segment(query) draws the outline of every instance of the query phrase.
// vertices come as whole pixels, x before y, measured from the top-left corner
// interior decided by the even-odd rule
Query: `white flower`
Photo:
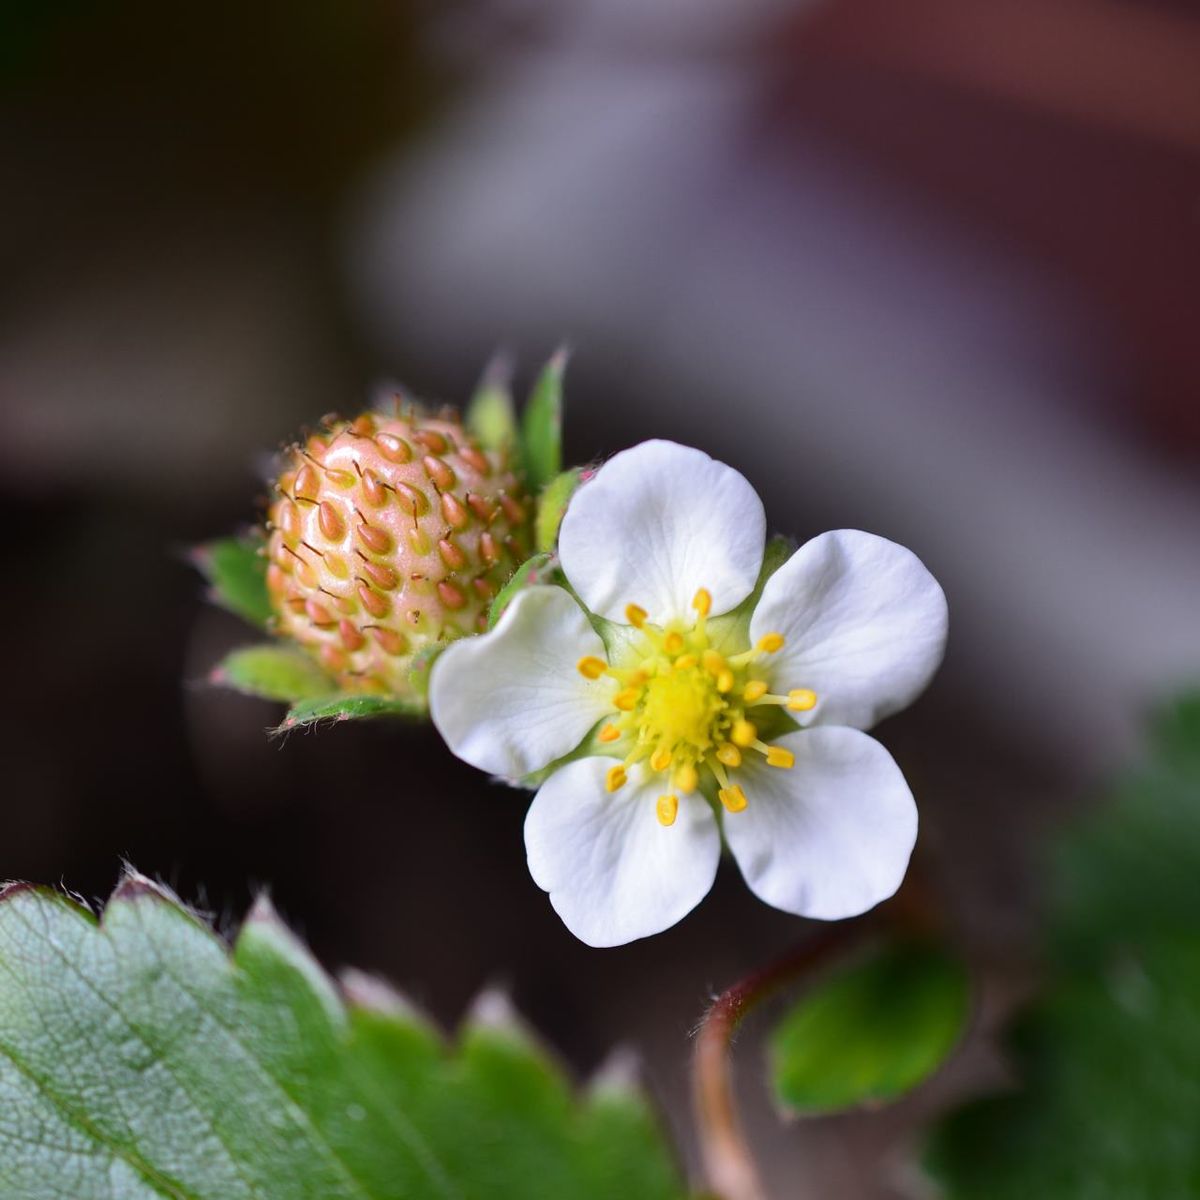
[[[942,658],[947,628],[946,600],[938,584],[913,553],[880,537],[848,529],[820,535],[801,547],[768,579],[748,612],[764,560],[765,518],[757,493],[738,472],[695,449],[653,440],[617,455],[578,491],[566,512],[558,542],[562,571],[587,612],[564,587],[535,585],[518,594],[492,631],[449,645],[432,670],[430,695],[433,720],[455,754],[481,769],[514,780],[551,768],[526,815],[525,838],[530,872],[574,935],[594,946],[616,945],[662,931],[691,911],[713,885],[723,838],[752,890],[768,904],[802,916],[831,920],[856,915],[891,895],[902,880],[916,836],[917,810],[901,772],[883,746],[860,730],[913,701]]]

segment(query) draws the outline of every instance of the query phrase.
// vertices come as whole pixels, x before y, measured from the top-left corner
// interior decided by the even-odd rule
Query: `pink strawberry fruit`
[[[315,657],[344,691],[403,696],[420,695],[419,665],[439,643],[484,629],[493,597],[529,553],[532,506],[504,452],[482,450],[455,416],[433,417],[398,407],[394,416],[366,412],[351,421],[329,420],[322,431],[290,449],[267,519],[267,587],[275,615],[274,633],[291,638]]]

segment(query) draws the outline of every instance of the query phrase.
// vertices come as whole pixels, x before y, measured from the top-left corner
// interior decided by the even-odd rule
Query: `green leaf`
[[[234,650],[210,673],[210,682],[254,696],[287,703],[329,696],[336,691],[337,685],[310,657],[299,650],[279,644],[269,643]]]
[[[426,705],[420,699],[366,694],[350,693],[322,696],[293,705],[275,732],[284,733],[304,726],[327,721],[337,722],[382,717],[418,718],[427,715]]]
[[[896,1099],[929,1077],[946,1059],[963,1035],[969,1011],[968,977],[962,963],[937,946],[906,941],[878,948],[864,961],[852,963],[827,976],[793,1006],[772,1034],[769,1045],[770,1073],[779,1102],[787,1109],[801,1114],[830,1113],[861,1105],[872,1105]]]
[[[560,473],[546,485],[539,497],[535,522],[535,545],[539,552],[550,553],[555,550],[559,529],[568,504],[579,484],[582,473],[579,468],[571,468]]]
[[[547,582],[548,568],[552,561],[552,556],[546,553],[540,553],[532,556],[519,566],[508,582],[494,598],[489,610],[488,629],[493,628],[518,592],[533,584]]]
[[[974,1102],[944,1121],[933,1140],[926,1163],[951,1200],[1029,1200],[1032,1196],[1066,1200],[1158,1200],[1200,1197],[1200,939],[1173,934],[1151,940],[1135,954],[1115,962],[1104,975],[1068,975],[1057,982],[1013,1030],[1008,1043],[1020,1086],[1013,1093]]]
[[[398,1200],[668,1200],[684,1191],[644,1100],[634,1089],[577,1098],[551,1059],[494,1003],[485,1006],[452,1048],[395,994],[369,981],[350,981],[340,990],[263,901],[254,907],[231,950],[199,919],[152,881],[130,874],[114,893],[99,923],[81,904],[52,892],[17,884],[0,898],[0,1191],[6,1200]]]
[[[1019,1086],[1012,1094],[975,1101],[943,1122],[933,1137],[927,1163],[951,1200],[1017,1200],[1045,1196],[1061,1200],[1152,1200],[1200,1195],[1200,897],[1200,697],[1182,702],[1158,724],[1147,764],[1123,778],[1110,800],[1060,837],[1051,857],[1047,986],[1010,1031],[1008,1046]]]
[[[272,610],[266,587],[266,561],[260,552],[263,542],[253,537],[218,539],[196,547],[191,551],[191,561],[209,582],[211,599],[216,603],[253,624],[265,628],[272,617]]]
[[[533,388],[522,418],[522,459],[528,488],[536,495],[562,470],[561,432],[562,418],[562,385],[567,359],[566,350],[559,350],[551,358],[543,369]]]
[[[1120,778],[1107,802],[1055,843],[1049,857],[1052,950],[1056,958],[1090,970],[1121,944],[1136,944],[1143,936],[1173,929],[1186,933],[1200,928],[1200,757],[1200,695],[1180,702],[1155,722],[1146,763]]]
[[[465,422],[468,432],[486,451],[503,452],[517,445],[518,433],[514,404],[510,389],[510,368],[506,359],[498,357],[488,366],[467,408]]]

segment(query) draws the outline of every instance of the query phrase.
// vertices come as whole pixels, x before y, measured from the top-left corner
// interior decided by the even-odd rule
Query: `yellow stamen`
[[[816,703],[815,694],[801,689],[782,695],[771,694],[761,661],[784,647],[785,635],[773,631],[764,633],[746,648],[734,651],[730,640],[715,646],[705,625],[714,608],[713,593],[701,586],[690,601],[695,620],[688,629],[682,620],[663,625],[653,624],[647,610],[632,602],[624,606],[625,619],[637,634],[617,649],[611,666],[605,653],[579,658],[577,668],[587,680],[613,680],[610,716],[600,725],[593,744],[602,754],[623,755],[624,761],[605,770],[605,782],[610,793],[624,786],[638,767],[658,775],[662,789],[655,809],[664,825],[675,822],[680,798],[699,791],[702,779],[710,781],[728,812],[738,812],[747,806],[745,791],[731,780],[753,749],[773,767],[786,768],[794,765],[794,754],[760,739],[758,718],[765,705],[789,706],[800,712]]]
[[[809,689],[795,689],[789,691],[787,707],[791,711],[801,712],[808,711],[814,708],[818,698],[815,692]]]
[[[753,723],[743,718],[739,718],[733,724],[730,734],[730,740],[736,745],[744,748],[752,746],[757,738],[757,729]]]
[[[719,761],[732,768],[738,767],[742,761],[742,755],[737,746],[727,742],[722,744],[716,752],[716,756]]]
[[[699,777],[695,766],[690,763],[683,763],[678,766],[674,772],[673,781],[676,788],[685,794],[690,794],[695,791],[699,783]]]
[[[716,780],[719,788],[725,788],[729,786],[729,778],[725,768],[717,759],[714,755],[708,755],[705,760],[706,764]]]
[[[735,813],[744,810],[747,806],[747,799],[741,787],[735,784],[727,788],[720,789],[718,795],[722,804],[728,812]]]

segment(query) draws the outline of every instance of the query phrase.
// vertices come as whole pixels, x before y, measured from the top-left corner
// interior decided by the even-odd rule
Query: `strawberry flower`
[[[911,552],[883,538],[850,529],[824,533],[804,545],[762,582],[766,528],[763,505],[743,475],[698,450],[653,440],[614,456],[571,499],[558,537],[561,569],[571,589],[538,584],[519,593],[491,632],[451,644],[435,663],[429,687],[432,719],[456,756],[514,782],[537,774],[541,782],[525,821],[529,870],[571,932],[593,946],[612,946],[660,932],[687,915],[712,886],[724,841],[754,893],[770,905],[807,918],[840,919],[863,912],[894,893],[903,878],[918,828],[915,803],[900,770],[882,745],[862,731],[913,701],[941,662],[947,630],[946,598],[934,578]]]

